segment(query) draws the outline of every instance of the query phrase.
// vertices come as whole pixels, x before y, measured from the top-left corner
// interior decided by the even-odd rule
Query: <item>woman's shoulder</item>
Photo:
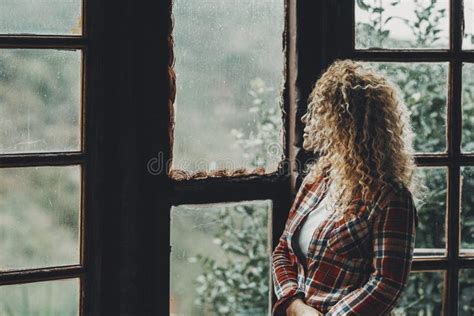
[[[368,203],[371,205],[372,209],[386,209],[391,205],[411,205],[414,203],[412,194],[407,186],[401,181],[395,179],[391,179],[384,184],[380,186],[374,193],[372,199],[369,199]]]

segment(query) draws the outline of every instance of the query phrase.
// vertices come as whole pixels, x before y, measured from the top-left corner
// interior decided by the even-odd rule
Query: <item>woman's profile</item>
[[[415,202],[421,185],[414,172],[416,167],[412,146],[413,135],[406,106],[400,98],[398,88],[382,75],[356,61],[347,59],[334,61],[316,83],[309,97],[308,111],[302,118],[305,128],[303,148],[314,153],[317,159],[303,180],[288,215],[285,228],[272,255],[272,272],[274,289],[277,299],[272,309],[272,315],[387,315],[393,310],[405,288],[411,268],[418,218]]]

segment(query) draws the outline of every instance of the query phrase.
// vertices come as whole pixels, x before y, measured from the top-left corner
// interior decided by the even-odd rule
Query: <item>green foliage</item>
[[[360,36],[356,37],[357,43],[355,45],[365,47],[365,46],[374,47],[381,47],[383,42],[387,39],[389,35],[389,31],[385,30],[385,26],[393,17],[388,17],[384,19],[382,14],[385,10],[381,3],[378,5],[376,0],[371,1],[363,0],[357,0],[356,3],[362,10],[366,11],[370,14],[370,18],[369,23],[363,23],[359,22],[356,26],[356,32],[359,34],[368,34],[364,37]],[[397,5],[400,1],[396,1],[390,4],[391,6]]]
[[[442,272],[424,272],[422,273],[416,272],[411,274],[410,274],[408,283],[404,293],[399,302],[398,307],[394,309],[394,314],[398,316],[407,315],[411,315],[415,316],[420,315],[441,315],[443,282],[443,276]]]
[[[446,244],[445,234],[440,234],[440,232],[444,232],[446,228],[445,225],[447,186],[446,187],[447,177],[447,170],[444,168],[419,168],[416,173],[420,174],[424,184],[426,185],[429,195],[424,198],[424,201],[416,205],[418,211],[419,221],[417,230],[415,246],[418,248],[444,249]]]
[[[445,8],[437,10],[435,8],[437,0],[433,0],[426,6],[422,5],[421,1],[415,0],[416,5],[415,14],[417,17],[417,21],[411,21],[405,18],[401,18],[410,29],[415,36],[417,46],[426,46],[428,47],[441,38],[437,34],[442,31],[438,26],[439,21],[446,16],[446,12]]]
[[[461,182],[462,186],[461,197],[461,206],[462,204],[461,215],[462,222],[461,229],[461,248],[470,249],[474,249],[474,195],[471,193],[474,192],[474,167],[470,166],[468,167],[466,166],[461,168]]]
[[[241,128],[231,130],[231,134],[235,137],[237,144],[241,147],[245,159],[250,159],[250,165],[254,167],[264,167],[269,165],[273,162],[277,163],[281,160],[282,150],[279,142],[275,144],[275,140],[281,139],[281,134],[282,118],[280,108],[275,106],[279,99],[271,100],[274,95],[274,88],[268,87],[262,79],[258,77],[250,81],[250,88],[249,93],[253,99],[248,108],[248,111],[251,116],[255,116],[253,126],[245,129]]]
[[[356,2],[358,7],[369,14],[369,22],[358,22],[356,25],[356,46],[366,48],[397,48],[430,47],[438,42],[440,38],[439,34],[442,30],[439,22],[445,18],[447,13],[445,8],[437,9],[436,7],[438,0],[431,0],[426,5],[426,1],[414,0],[415,7],[414,12],[416,19],[414,21],[401,16],[392,15],[388,16],[384,15],[387,5],[384,1],[378,0],[357,0]],[[411,31],[415,41],[406,41],[390,38],[390,33],[389,24],[397,19],[403,22]],[[406,4],[398,0],[388,3],[393,7]]]
[[[459,277],[460,281],[459,293],[460,301],[458,312],[459,316],[467,316],[474,315],[474,269],[461,269]]]
[[[226,264],[219,264],[213,259],[207,256],[198,255],[196,256],[203,269],[203,273],[198,276],[195,281],[198,297],[194,303],[204,306],[205,311],[214,315],[235,315],[241,313],[247,313],[251,311],[252,315],[265,315],[268,303],[269,283],[269,260],[267,228],[267,207],[252,205],[237,205],[235,206],[223,207],[218,211],[217,220],[220,224],[213,241],[224,250],[226,255]]]
[[[474,63],[468,64],[463,64],[463,92],[462,97],[463,117],[462,146],[464,151],[469,152],[474,152]]]

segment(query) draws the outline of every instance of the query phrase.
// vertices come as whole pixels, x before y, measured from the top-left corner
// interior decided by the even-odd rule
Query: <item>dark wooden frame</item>
[[[10,154],[0,155],[0,167],[53,166],[79,165],[81,169],[81,188],[80,230],[81,234],[80,243],[80,261],[78,265],[19,270],[14,270],[0,273],[0,285],[15,284],[73,278],[78,278],[80,283],[80,315],[100,315],[100,301],[98,297],[100,289],[100,247],[99,220],[103,204],[100,184],[103,179],[100,175],[103,164],[103,154],[100,136],[102,127],[101,105],[103,101],[103,70],[101,65],[103,60],[102,40],[103,34],[102,1],[92,1],[84,0],[82,8],[83,22],[83,35],[0,35],[0,48],[71,49],[80,49],[82,54],[81,126],[81,145],[79,151],[18,154]]]

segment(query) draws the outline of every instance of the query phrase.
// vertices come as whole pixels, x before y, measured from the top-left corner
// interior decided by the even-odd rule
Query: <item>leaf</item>
[[[375,13],[381,13],[385,11],[386,10],[382,7],[376,7],[378,8],[374,8],[373,11]]]
[[[371,7],[368,5],[362,0],[357,0],[357,5],[363,10],[368,11]]]

